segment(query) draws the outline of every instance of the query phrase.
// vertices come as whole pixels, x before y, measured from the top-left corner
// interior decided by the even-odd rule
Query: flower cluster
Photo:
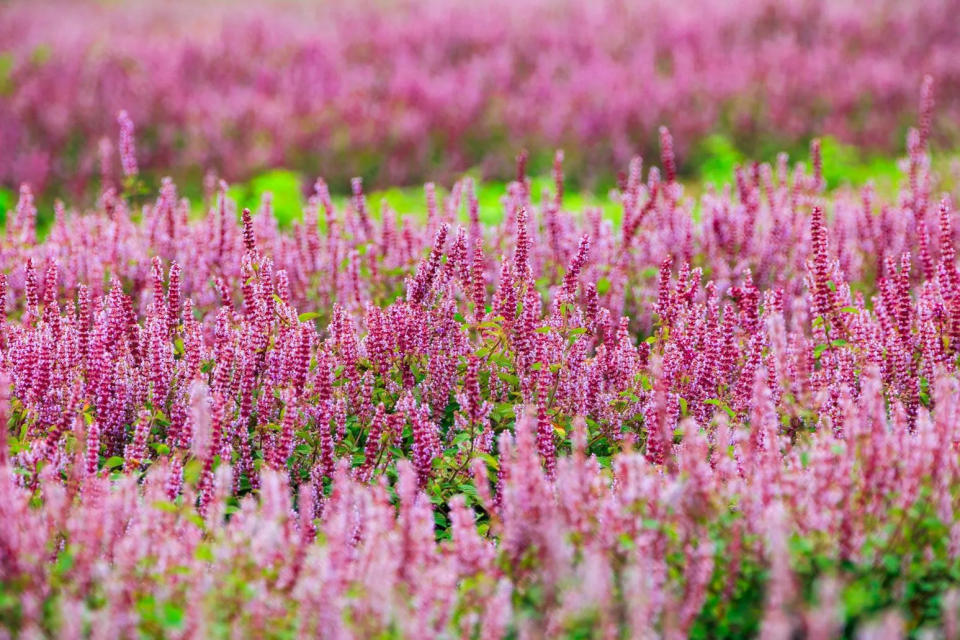
[[[428,185],[424,215],[370,211],[359,179],[347,204],[337,207],[322,180],[293,228],[280,230],[268,197],[257,211],[237,211],[223,182],[210,194],[208,211],[198,216],[167,179],[154,200],[135,211],[126,193],[105,187],[95,209],[81,214],[58,204],[50,231],[38,241],[33,193],[24,185],[0,246],[0,554],[0,626],[18,636],[501,637],[832,637],[861,627],[884,638],[934,624],[956,631],[960,574],[960,307],[953,198],[930,167],[924,133],[911,131],[903,190],[889,201],[869,191],[825,193],[818,152],[811,168],[779,161],[738,168],[731,185],[690,199],[675,176],[672,136],[663,129],[663,174],[635,159],[612,198],[620,213],[617,223],[595,210],[571,211],[564,201],[562,155],[556,156],[554,190],[534,196],[522,162],[504,196],[500,223],[481,224],[472,181],[458,181],[444,197]],[[137,172],[132,125],[122,116],[123,171]]]
[[[11,188],[25,180],[41,190],[46,183],[77,194],[101,174],[106,182],[122,181],[114,157],[130,158],[126,143],[87,145],[81,141],[113,138],[116,112],[126,108],[140,135],[140,168],[146,172],[181,170],[184,176],[214,165],[230,180],[245,179],[266,166],[285,166],[325,176],[339,187],[355,174],[378,179],[381,185],[448,176],[479,164],[489,175],[508,176],[505,162],[518,148],[567,150],[567,160],[580,177],[627,163],[632,152],[654,150],[659,123],[667,123],[675,136],[678,159],[688,155],[703,135],[717,128],[740,141],[766,135],[789,143],[826,132],[853,143],[891,149],[913,116],[915,88],[926,72],[940,80],[936,91],[944,136],[956,134],[960,92],[954,61],[960,54],[960,39],[955,28],[956,0],[868,3],[813,1],[649,0],[639,4],[608,0],[373,1],[309,3],[209,2],[121,3],[108,9],[95,0],[36,2],[20,0],[0,6],[0,183]],[[921,135],[931,130],[931,117],[921,117]],[[677,164],[663,166],[669,181]],[[137,168],[124,161],[124,176]]]

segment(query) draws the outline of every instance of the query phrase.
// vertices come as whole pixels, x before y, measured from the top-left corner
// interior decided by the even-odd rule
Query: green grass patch
[[[248,208],[255,212],[260,208],[265,194],[271,194],[274,214],[282,227],[302,219],[303,209],[306,205],[307,181],[303,176],[293,171],[278,169],[261,174],[247,182],[230,185],[228,196],[236,201],[239,209]],[[385,207],[416,220],[422,220],[426,213],[426,192],[423,185],[377,189],[366,194],[368,210],[373,218],[379,219]],[[502,219],[508,183],[501,181],[475,181],[476,194],[481,222],[488,225],[497,224]],[[578,212],[594,207],[600,208],[608,219],[618,222],[622,214],[620,207],[612,204],[607,194],[582,191],[564,193],[564,209]],[[551,176],[531,178],[531,191],[536,201],[546,191],[552,194],[554,187]],[[330,194],[337,209],[348,205],[353,195],[343,192]],[[442,199],[450,195],[448,189],[436,186],[438,206],[442,206]],[[465,223],[469,218],[465,194],[461,202],[460,217]],[[194,213],[199,216],[204,213],[197,203]],[[0,205],[4,201],[0,192]]]

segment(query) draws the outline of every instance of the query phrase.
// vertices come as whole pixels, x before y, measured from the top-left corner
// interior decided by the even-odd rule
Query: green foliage
[[[821,137],[821,151],[823,162],[823,173],[828,190],[844,186],[860,187],[871,181],[886,192],[895,187],[901,175],[895,156],[866,155],[860,148],[842,143],[833,136]],[[701,182],[720,185],[728,181],[736,166],[745,164],[748,157],[735,141],[722,134],[715,134],[705,138],[692,152],[688,161]],[[758,154],[758,159],[771,162],[776,158],[773,152]],[[810,163],[809,152],[804,149],[794,159]]]
[[[245,184],[232,185],[229,190],[229,196],[235,200],[240,208],[248,208],[255,213],[260,206],[264,194],[271,193],[274,214],[282,227],[301,217],[303,204],[303,190],[301,176],[296,172],[280,169],[275,169],[259,175]]]
[[[8,212],[11,212],[15,206],[17,199],[17,195],[10,189],[0,187],[0,226],[4,226],[9,216]]]
[[[696,167],[701,181],[718,185],[728,182],[736,166],[743,163],[744,157],[729,138],[720,134],[715,134],[704,138],[692,155],[691,162]]]
[[[14,63],[13,53],[5,52],[0,55],[0,96],[10,96],[14,89],[12,78],[11,79]]]
[[[304,186],[306,182],[302,175],[291,170],[277,169],[260,174],[247,182],[230,185],[228,193],[241,209],[245,207],[255,213],[261,205],[264,194],[271,194],[275,216],[282,227],[302,218],[302,210],[306,203]],[[365,193],[369,214],[375,219],[379,219],[384,207],[408,216],[413,220],[421,220],[426,210],[424,185],[392,187]],[[486,225],[497,225],[503,218],[503,201],[507,183],[476,179],[475,184],[480,222]],[[620,207],[612,203],[604,194],[587,191],[566,191],[564,195],[564,207],[575,212],[589,208],[600,208],[606,218],[618,223],[622,214]],[[545,191],[553,193],[554,185],[552,176],[540,176],[531,179],[531,192],[538,196]],[[332,193],[332,200],[338,208],[345,206],[351,199],[350,193]],[[0,190],[0,210],[5,209],[6,197],[14,204],[16,199],[13,193]],[[469,219],[465,193],[461,205],[461,221],[465,222]],[[438,203],[450,192],[437,185],[436,191]]]
[[[871,181],[884,190],[892,189],[901,176],[896,159],[891,157],[867,156],[857,147],[843,144],[833,137],[828,136],[821,139],[821,150],[823,161],[823,174],[829,190],[844,185],[861,186]]]

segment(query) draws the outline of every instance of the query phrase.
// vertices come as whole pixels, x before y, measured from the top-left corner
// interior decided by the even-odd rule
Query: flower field
[[[0,638],[669,638],[960,638],[960,165],[934,142],[950,141],[956,122],[958,33],[931,26],[955,7],[947,1],[859,8],[840,3],[814,18],[815,4],[654,3],[637,15],[618,3],[548,5],[530,0],[496,12],[479,4],[453,13],[439,4],[323,5],[329,38],[317,38],[293,5],[170,5],[175,21],[156,4],[16,4],[1,9],[0,119],[0,180],[17,186],[0,245]],[[701,140],[718,133],[791,148],[697,183],[683,171]],[[824,138],[799,147],[817,129],[858,145],[864,153],[901,151],[890,184],[851,185],[852,170]],[[242,182],[267,166],[330,171],[329,180],[312,178],[297,211]],[[371,185],[404,185],[433,171],[438,175],[412,202],[391,199]],[[616,84],[668,51],[670,74],[653,64],[645,87]],[[634,45],[621,44],[655,16],[667,25]],[[381,56],[395,64],[391,83],[366,75]],[[486,182],[461,170],[478,163],[510,180]],[[757,106],[767,115],[723,121],[719,112]],[[801,65],[772,91],[775,60]],[[585,19],[611,35],[605,44],[571,25]],[[571,188],[615,175],[604,194]],[[827,67],[859,50],[846,77]],[[853,105],[865,91],[879,105],[860,114]],[[52,45],[40,36],[56,10],[78,19],[52,19]],[[598,97],[613,103],[594,113],[577,102]],[[822,96],[835,100],[828,116],[815,117]],[[701,47],[725,54],[700,63]],[[165,51],[175,25],[185,36]]]
[[[509,178],[516,151],[526,146],[541,170],[548,170],[553,149],[564,148],[571,179],[585,184],[626,166],[633,154],[656,155],[658,126],[667,125],[676,137],[678,156],[696,165],[705,134],[723,132],[751,152],[780,151],[814,136],[834,135],[849,143],[890,152],[900,150],[907,127],[913,123],[917,87],[924,72],[934,75],[938,85],[937,136],[960,144],[960,30],[956,29],[957,0],[855,2],[851,0],[646,0],[637,3],[618,0],[364,0],[317,3],[286,0],[186,1],[25,0],[0,7],[0,181],[15,188],[24,180],[40,191],[55,187],[75,198],[100,174],[101,163],[116,167],[114,119],[125,108],[138,125],[142,169],[184,179],[212,168],[232,183],[272,166],[294,167],[346,191],[355,175],[378,187],[429,180],[452,182],[461,170],[480,165],[488,177]]]

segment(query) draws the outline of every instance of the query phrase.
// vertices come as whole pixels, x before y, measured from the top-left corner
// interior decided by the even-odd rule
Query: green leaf
[[[112,469],[117,468],[123,465],[124,461],[123,457],[117,456],[113,456],[105,461],[103,465],[105,469]]]
[[[509,384],[514,385],[519,385],[519,378],[515,375],[502,371],[498,373],[498,377]]]
[[[487,453],[478,453],[477,455],[486,462],[488,468],[495,470],[499,470],[499,462],[497,458]]]
[[[708,404],[716,406],[724,410],[728,415],[731,419],[735,418],[736,414],[734,410],[720,400],[715,398],[711,398],[704,401],[704,404]]]
[[[457,445],[471,440],[471,433],[467,431],[463,431],[458,433],[452,440],[452,444]]]
[[[205,524],[202,517],[198,513],[194,512],[189,512],[184,516],[186,520],[190,522],[199,529],[204,529]]]
[[[176,504],[170,501],[160,500],[161,501],[156,501],[151,505],[156,509],[170,513],[175,513],[179,511],[179,510]]]
[[[197,459],[192,459],[183,466],[183,479],[186,484],[193,485],[199,480],[203,465],[201,461]]]
[[[509,403],[501,403],[494,406],[493,412],[499,419],[506,419],[515,417],[515,409],[513,405]]]
[[[322,316],[321,312],[306,312],[299,314],[298,319],[301,323],[313,320]]]
[[[511,360],[501,353],[494,353],[490,358],[493,362],[504,368],[509,370],[513,370],[514,364]]]
[[[194,557],[198,560],[206,562],[213,562],[215,559],[213,552],[209,544],[205,543],[200,543],[197,547],[194,553]]]
[[[55,567],[56,571],[59,575],[63,575],[71,569],[74,564],[74,557],[70,552],[66,551],[58,555]]]
[[[184,613],[183,609],[173,603],[168,602],[163,605],[162,619],[164,627],[177,629],[182,626],[184,619]]]
[[[610,280],[606,277],[602,277],[597,280],[596,286],[597,294],[600,295],[604,295],[610,290],[611,284]]]

